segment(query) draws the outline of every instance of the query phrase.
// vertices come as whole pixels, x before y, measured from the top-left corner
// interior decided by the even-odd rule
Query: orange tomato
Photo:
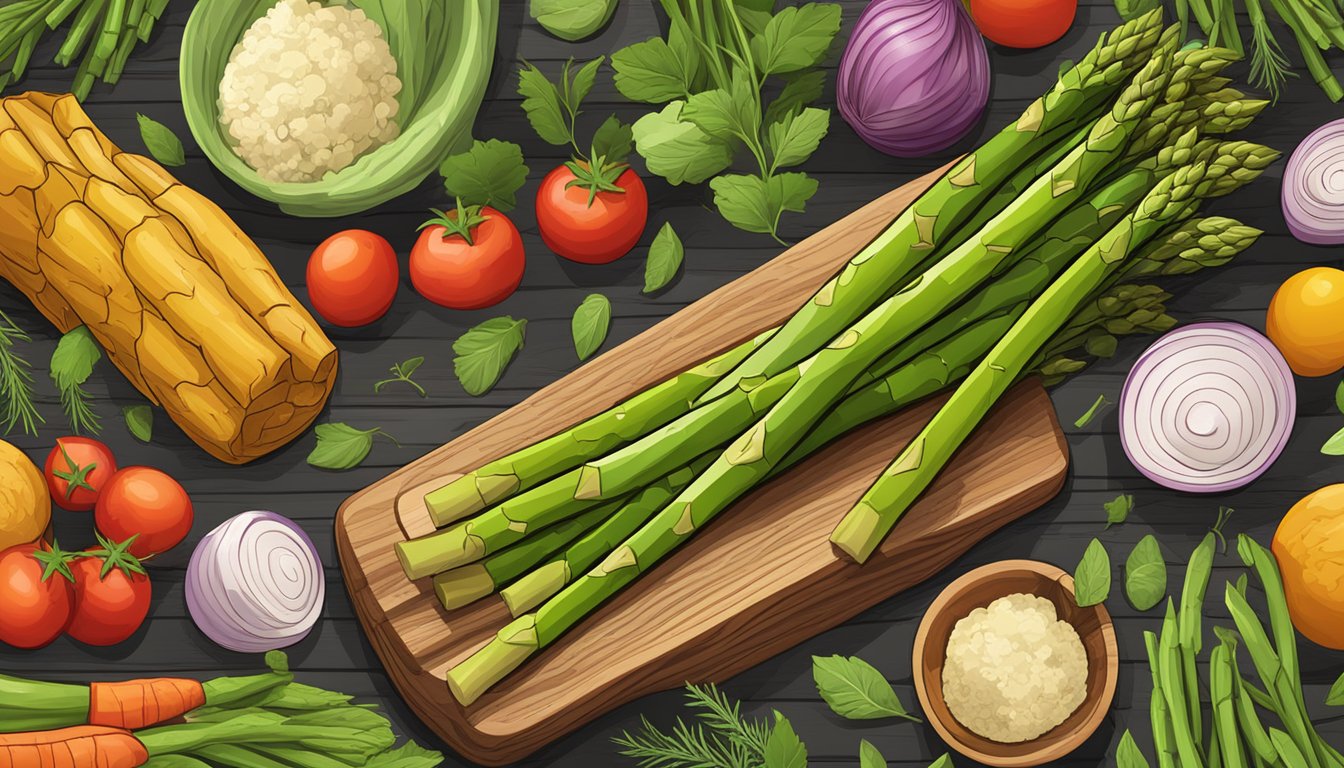
[[[1311,641],[1331,649],[1344,650],[1344,484],[1335,484],[1317,490],[1294,505],[1282,519],[1273,539],[1272,549],[1281,570],[1290,615],[1295,627]]]
[[[1031,49],[1043,47],[1060,39],[1072,25],[1077,10],[1077,0],[971,0],[970,9],[974,22],[983,35],[997,44],[1012,48]]]
[[[1267,334],[1284,356],[1294,372],[1301,376],[1314,377],[1329,375],[1344,368],[1344,271],[1326,267],[1315,267],[1300,272],[1286,280],[1275,293],[1267,314]]]

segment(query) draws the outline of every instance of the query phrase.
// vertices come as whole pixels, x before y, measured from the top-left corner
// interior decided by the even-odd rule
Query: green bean
[[[1194,551],[1188,563],[1179,606],[1179,642],[1181,653],[1182,670],[1190,715],[1190,726],[1198,745],[1202,747],[1202,707],[1198,677],[1197,658],[1203,649],[1202,614],[1209,582],[1216,545],[1215,535],[1208,533]]]
[[[1211,651],[1209,663],[1209,678],[1214,730],[1220,750],[1222,764],[1228,768],[1247,768],[1239,734],[1236,712],[1234,674],[1230,656],[1233,651],[1225,640]]]
[[[102,75],[106,70],[109,61],[116,51],[126,15],[126,0],[110,0],[110,4],[102,22],[101,28],[94,41],[89,55],[93,58],[90,69],[95,75]]]
[[[1174,737],[1159,674],[1158,643],[1157,635],[1150,631],[1144,631],[1144,638],[1152,679],[1153,688],[1150,697],[1150,715],[1152,726],[1155,750],[1159,768],[1176,768],[1176,754],[1172,744]]]
[[[1191,730],[1190,716],[1182,669],[1182,661],[1174,603],[1169,598],[1159,641],[1158,658],[1158,667],[1168,711],[1173,727],[1174,738],[1181,768],[1202,768],[1205,764],[1196,739]]]
[[[57,53],[54,60],[60,66],[64,67],[69,66],[84,49],[96,24],[99,13],[103,10],[106,0],[88,0],[77,12],[64,41]]]
[[[1309,764],[1303,753],[1288,734],[1279,729],[1271,727],[1269,733],[1272,742],[1282,762],[1289,768],[1295,768]]]

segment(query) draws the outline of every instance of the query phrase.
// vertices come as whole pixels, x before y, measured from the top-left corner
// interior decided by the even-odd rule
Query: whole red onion
[[[882,152],[901,157],[922,157],[952,145],[969,131],[986,107],[989,91],[989,63],[985,44],[960,0],[873,0],[863,12],[846,47],[837,75],[837,102],[842,116],[867,143]]]

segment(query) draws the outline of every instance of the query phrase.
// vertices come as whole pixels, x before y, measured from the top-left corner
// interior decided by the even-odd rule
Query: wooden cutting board
[[[460,707],[445,685],[445,671],[486,643],[510,618],[501,601],[493,597],[449,614],[439,606],[428,578],[414,584],[405,577],[393,553],[394,542],[433,530],[422,502],[423,493],[474,467],[602,411],[630,395],[781,322],[937,177],[933,173],[884,196],[485,423],[347,500],[337,516],[336,535],[345,581],[371,643],[411,709],[455,750],[475,762],[495,766],[511,763],[633,698],[689,683],[723,680],[828,629],[940,571],[989,534],[1051,499],[1064,484],[1068,452],[1048,397],[1038,383],[1027,381],[1011,392],[870,561],[861,567],[834,555],[827,539],[833,527],[888,462],[931,416],[938,404],[926,402],[855,432],[743,500],[646,576],[469,708]]]

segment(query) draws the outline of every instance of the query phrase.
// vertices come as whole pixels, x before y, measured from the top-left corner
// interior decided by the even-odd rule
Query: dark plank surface
[[[336,570],[330,519],[343,498],[577,367],[569,337],[569,314],[588,292],[601,291],[613,300],[612,344],[627,339],[696,298],[775,256],[779,248],[767,238],[734,231],[709,209],[701,188],[673,188],[655,180],[649,185],[653,211],[644,246],[663,221],[672,221],[688,246],[685,272],[672,287],[654,297],[641,296],[643,248],[611,266],[581,268],[545,251],[526,203],[514,216],[529,247],[528,272],[520,292],[496,309],[471,314],[435,308],[405,286],[391,314],[372,328],[333,332],[344,362],[328,418],[364,427],[380,426],[401,440],[402,448],[380,441],[364,467],[337,475],[304,464],[312,436],[244,469],[225,467],[198,450],[159,413],[153,445],[138,445],[120,423],[119,409],[143,399],[105,362],[89,383],[109,441],[123,462],[162,467],[182,480],[196,503],[197,522],[188,542],[152,565],[155,593],[151,620],[132,640],[113,649],[91,649],[63,639],[36,653],[0,649],[0,670],[65,680],[162,674],[207,675],[257,669],[260,658],[218,650],[195,629],[185,611],[182,583],[192,545],[222,520],[247,509],[272,509],[298,520],[317,542],[327,567],[328,597],[323,620],[310,638],[289,652],[304,681],[355,694],[384,706],[404,733],[431,745],[435,741],[401,705],[358,626]],[[1316,450],[1342,422],[1332,405],[1334,381],[1299,380],[1300,417],[1287,451],[1274,468],[1250,488],[1218,498],[1165,492],[1139,477],[1121,452],[1113,409],[1082,430],[1071,424],[1100,393],[1114,399],[1144,340],[1129,340],[1114,359],[1095,366],[1053,391],[1074,457],[1070,481],[1058,499],[989,540],[932,581],[723,684],[753,717],[778,709],[792,720],[818,766],[854,766],[860,737],[873,741],[895,766],[923,766],[945,750],[929,728],[905,723],[852,724],[829,713],[810,681],[811,654],[858,654],[877,666],[912,704],[910,647],[920,615],[944,584],[976,565],[1004,558],[1032,557],[1072,569],[1088,540],[1099,535],[1119,561],[1144,534],[1155,532],[1170,563],[1182,563],[1224,503],[1237,509],[1227,529],[1268,541],[1281,514],[1303,494],[1344,477],[1340,462]],[[405,253],[426,208],[446,202],[434,183],[365,215],[341,221],[293,221],[219,177],[192,144],[180,110],[176,53],[192,2],[176,0],[153,39],[133,56],[121,85],[96,88],[86,108],[121,146],[138,149],[137,110],[168,124],[187,140],[188,164],[177,176],[219,202],[265,250],[286,282],[303,298],[304,262],[312,247],[338,228],[361,227],[381,232]],[[1033,52],[990,50],[995,83],[985,119],[960,147],[913,161],[884,157],[864,146],[837,116],[830,137],[806,167],[822,184],[805,217],[790,217],[784,234],[795,240],[962,152],[1010,120],[1051,81],[1061,59],[1080,57],[1117,17],[1108,0],[1084,0],[1074,27],[1061,43]],[[1266,303],[1280,280],[1308,265],[1341,265],[1338,252],[1300,244],[1287,235],[1277,204],[1282,161],[1256,185],[1210,207],[1268,231],[1266,237],[1235,264],[1175,285],[1171,311],[1183,320],[1230,318],[1262,328]],[[513,63],[524,57],[546,68],[572,55],[583,60],[653,34],[659,22],[648,0],[624,1],[608,31],[575,46],[552,39],[526,17],[525,0],[504,0],[495,73],[477,124],[478,134],[520,142],[533,168],[526,195],[561,156],[531,135],[514,94]],[[1111,600],[1124,661],[1114,712],[1100,731],[1062,765],[1105,765],[1125,728],[1148,745],[1147,678],[1140,631],[1157,626],[1156,617],[1137,613],[1118,596]],[[452,377],[450,344],[463,330],[489,316],[505,313],[529,317],[527,347],[494,391],[479,399],[465,395]],[[563,768],[626,764],[609,741],[644,715],[665,726],[680,712],[681,694],[668,692],[631,704],[522,763]],[[1305,79],[1291,82],[1280,102],[1246,136],[1288,152],[1313,128],[1342,114]],[[1344,719],[1320,705],[1344,658],[1302,641],[1307,698],[1327,738],[1344,745]],[[52,332],[16,291],[0,286],[0,306],[37,337],[28,354],[44,362],[55,343]],[[389,366],[417,354],[428,359],[416,378],[430,390],[428,399],[395,387],[375,396],[373,386]],[[37,460],[64,430],[55,391],[41,375],[41,407],[49,422],[38,437],[15,440]],[[64,90],[72,73],[46,65],[56,46],[49,40],[37,52],[38,66],[25,81],[6,90]],[[630,120],[642,112],[623,102],[605,76],[595,90],[588,110],[595,118],[612,111]],[[1103,531],[1102,503],[1121,492],[1133,493],[1137,504],[1128,524]],[[56,526],[66,547],[83,546],[92,538],[89,516],[58,514]],[[1237,573],[1235,554],[1217,558],[1216,583]],[[847,32],[865,4],[860,0],[843,0]],[[445,765],[466,765],[450,755]]]

